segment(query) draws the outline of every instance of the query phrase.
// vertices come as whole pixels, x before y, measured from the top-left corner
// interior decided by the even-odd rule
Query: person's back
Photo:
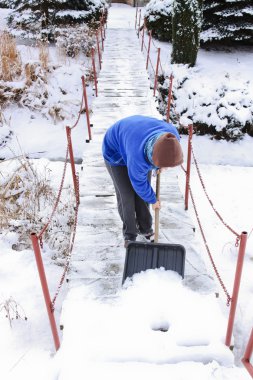
[[[143,235],[150,239],[153,235],[152,224],[152,217],[149,210],[149,203],[152,204],[153,209],[160,208],[160,202],[157,198],[150,184],[151,170],[166,167],[173,167],[181,164],[183,160],[183,156],[179,141],[180,139],[177,129],[171,124],[166,123],[165,121],[146,116],[134,115],[118,121],[108,129],[104,137],[102,149],[106,167],[113,181],[117,197],[118,210],[123,223],[123,233],[125,241],[125,246],[131,241],[135,241],[138,233]]]
[[[139,163],[143,162],[145,164],[144,148],[147,140],[158,133],[171,133],[175,135],[180,142],[180,138],[177,130],[173,125],[157,119],[150,117],[138,115],[134,115],[120,120],[118,121],[108,129],[105,135],[103,143],[103,155],[106,161],[115,166],[122,165],[129,166],[129,160],[133,159]]]

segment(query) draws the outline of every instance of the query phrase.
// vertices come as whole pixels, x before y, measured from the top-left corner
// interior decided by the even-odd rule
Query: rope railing
[[[196,203],[194,199],[192,191],[190,186],[190,195],[195,213],[196,217],[199,227],[205,246],[207,252],[213,268],[220,285],[224,292],[227,298],[227,306],[229,306],[231,301],[231,297],[222,279],[214,260],[205,235],[200,219],[197,209]]]
[[[79,207],[80,203],[79,180],[78,174],[76,173],[71,133],[74,128],[76,128],[80,121],[85,106],[86,117],[89,139],[85,141],[88,142],[91,140],[91,126],[89,116],[88,96],[86,90],[86,80],[90,81],[93,73],[95,84],[96,97],[98,95],[97,86],[97,77],[95,61],[95,57],[96,49],[93,47],[91,51],[91,64],[90,75],[85,77],[81,76],[82,86],[82,94],[79,111],[75,121],[71,127],[67,126],[66,128],[67,144],[66,153],[62,175],[56,199],[49,217],[46,223],[38,234],[34,233],[31,234],[31,238],[37,266],[43,293],[53,337],[54,341],[55,349],[58,350],[60,346],[60,342],[54,314],[56,301],[61,289],[70,266],[71,257],[73,250],[76,234]],[[63,272],[61,276],[54,295],[52,301],[50,296],[41,253],[41,249],[43,248],[43,237],[53,219],[59,204],[62,194],[66,174],[68,159],[70,160],[75,195],[74,220],[72,231],[70,237],[69,245]],[[104,18],[100,20],[100,29],[101,41],[99,41],[98,31],[95,32],[96,34],[98,57],[101,69],[101,61],[100,43],[102,43],[102,51],[104,47],[103,41],[105,37]]]
[[[239,292],[243,265],[246,248],[246,244],[248,236],[247,232],[243,232],[240,234],[233,229],[229,224],[225,222],[220,213],[218,212],[208,194],[204,183],[192,145],[192,133],[191,136],[189,134],[188,146],[187,171],[181,166],[186,175],[185,208],[187,211],[188,207],[188,196],[190,195],[196,217],[202,238],[210,260],[219,283],[224,292],[227,300],[227,304],[230,308],[225,345],[230,346]],[[202,187],[210,205],[220,221],[232,234],[236,236],[236,241],[235,246],[239,248],[238,256],[235,274],[232,297],[229,293],[222,279],[216,264],[215,263],[204,232],[198,212],[196,204],[190,184],[191,155],[193,156],[193,160]],[[160,57],[160,49],[154,42],[151,36],[153,32],[149,32],[149,45],[147,49],[144,36],[146,30],[143,30],[142,39],[142,45],[141,49],[143,52],[143,46],[147,53],[146,68],[148,71],[148,64],[150,63],[155,75],[154,94],[155,97],[159,67],[165,78],[165,73]],[[180,121],[180,115],[177,111],[172,89],[173,83],[173,73],[170,76],[170,82],[168,90],[168,98],[166,119],[169,123],[171,110],[172,108],[178,123],[182,127],[186,127]],[[253,367],[250,363],[249,358],[253,351],[253,332],[252,332],[244,358],[242,359],[243,363],[253,378]],[[151,41],[157,52],[157,58],[156,71],[155,71],[150,58],[150,51]],[[139,19],[138,36],[139,38],[140,26],[140,17]],[[136,14],[136,22],[135,26],[137,29],[137,11]],[[252,227],[249,236],[250,237],[253,231]],[[142,28],[145,29],[145,23]]]
[[[38,235],[38,239],[40,243],[40,247],[43,248],[43,244],[42,237],[44,233],[45,233],[49,226],[52,221],[54,215],[57,209],[61,196],[63,188],[65,178],[66,174],[67,163],[69,152],[69,147],[67,147],[65,160],[63,172],[61,180],[60,185],[54,206],[50,216],[47,222],[42,229]]]
[[[159,71],[161,71],[161,74],[165,76],[165,74],[161,60],[160,56],[161,48],[157,47],[154,43],[153,39],[152,38],[152,31],[149,31],[149,36],[148,47],[146,46],[145,41],[145,30],[147,30],[147,28],[145,22],[145,17],[143,20],[143,24],[141,27],[141,12],[140,10],[139,17],[140,15],[139,20],[138,29],[137,26],[137,10],[136,15],[136,21],[135,28],[137,29],[137,33],[138,39],[140,36],[140,32],[142,29],[141,42],[141,51],[143,51],[145,47],[147,55],[146,63],[146,67],[147,71],[148,69],[149,62],[152,69],[154,76],[154,87],[153,96],[155,96],[157,88],[158,82]],[[151,59],[150,57],[151,43],[152,43],[154,47],[155,47],[157,52],[157,56],[156,69],[155,69]]]
[[[193,151],[192,144],[192,138],[193,126],[191,125],[189,129],[188,149],[187,162],[187,171],[182,166],[182,168],[186,174],[185,206],[186,211],[188,208],[188,195],[189,193],[192,201],[193,207],[204,243],[209,257],[218,280],[227,298],[227,305],[230,305],[230,309],[227,330],[225,344],[230,347],[232,335],[238,299],[242,272],[246,248],[247,236],[247,232],[243,231],[240,235],[232,228],[226,223],[214,206],[214,205],[208,194],[202,177],[199,168],[196,158]],[[216,215],[225,227],[232,233],[236,236],[236,241],[235,246],[239,249],[238,253],[237,264],[236,266],[232,296],[231,297],[220,275],[212,255],[204,233],[203,229],[198,212],[195,200],[194,199],[190,184],[191,156],[193,156],[193,160],[196,167],[197,171],[201,184],[203,190],[212,208]]]
[[[68,252],[66,263],[56,291],[52,301],[52,309],[53,311],[55,307],[55,303],[59,294],[65,279],[67,273],[69,269],[71,257],[72,255],[74,245],[76,234],[77,225],[79,206],[79,196],[78,199],[76,203],[75,212],[74,222],[73,227],[73,233],[72,231],[69,247],[69,254]],[[77,175],[77,179],[78,193],[79,195],[79,180]]]
[[[203,190],[210,205],[214,212],[217,216],[218,218],[225,227],[236,236],[236,243],[238,247],[238,241],[240,237],[240,234],[238,233],[231,227],[225,222],[221,215],[217,210],[214,205],[207,192],[206,187],[204,183],[203,178],[200,172],[200,170],[193,148],[193,147],[191,144],[191,149],[194,162],[198,176],[199,179]]]

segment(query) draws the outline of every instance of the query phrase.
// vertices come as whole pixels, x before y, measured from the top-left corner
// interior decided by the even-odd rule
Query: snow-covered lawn
[[[199,50],[196,64],[193,68],[189,68],[185,65],[170,64],[170,60],[172,48],[171,44],[162,42],[155,40],[151,47],[151,60],[154,68],[156,67],[157,55],[157,47],[161,47],[161,65],[158,72],[169,78],[170,74],[174,75],[173,86],[173,94],[175,99],[174,103],[176,112],[192,119],[194,123],[199,123],[211,127],[219,133],[222,129],[229,126],[230,130],[227,135],[236,138],[241,135],[241,126],[251,125],[252,136],[253,112],[253,85],[252,81],[253,75],[253,69],[252,65],[253,55],[253,47],[243,47],[236,49],[232,47],[225,50],[219,48],[207,50],[203,48]],[[167,93],[169,86],[169,79],[166,79],[162,87]],[[149,63],[149,71],[152,78],[154,77],[154,71]],[[160,104],[161,109],[166,112],[166,104]],[[145,32],[145,45],[148,46],[148,36]]]
[[[7,24],[7,20],[6,19],[8,15],[11,12],[9,11],[11,10],[7,9],[0,8],[0,31],[5,29]]]
[[[71,291],[67,296],[65,321],[74,328],[76,334],[70,335],[72,330],[64,329],[64,344],[58,354],[53,358],[54,349],[32,250],[15,251],[11,248],[18,240],[17,232],[2,230],[0,244],[0,332],[1,378],[5,380],[24,379],[58,380],[82,379],[87,376],[91,379],[134,379],[138,377],[180,380],[193,378],[197,380],[248,380],[249,376],[244,368],[240,368],[240,362],[253,322],[252,280],[253,262],[253,233],[249,236],[235,326],[235,354],[237,366],[233,366],[232,353],[220,351],[220,337],[225,334],[228,311],[222,289],[218,300],[212,295],[200,295],[184,287],[177,275],[160,271],[137,275],[133,283],[121,290],[115,299],[110,299],[105,303],[89,299],[84,288]],[[36,165],[50,169],[53,188],[58,188],[63,167],[62,162],[53,162],[46,159],[58,160],[65,156],[66,146],[65,125],[74,123],[81,97],[81,84],[80,77],[85,70],[81,56],[77,61],[62,62],[49,76],[49,86],[52,102],[59,98],[60,87],[69,93],[60,97],[67,115],[65,121],[55,123],[40,111],[33,111],[13,105],[6,108],[4,114],[15,134],[10,144],[0,151],[0,157],[9,157],[22,154],[38,158]],[[252,138],[248,136],[235,143],[213,141],[206,137],[194,136],[193,144],[207,191],[215,206],[227,223],[239,233],[244,230],[250,233],[253,227],[253,205],[252,201],[253,185],[253,171]],[[191,184],[208,242],[222,277],[231,294],[237,255],[234,236],[218,221],[202,193],[194,168],[191,175]],[[253,82],[252,53],[237,51],[230,53],[200,51],[194,76],[201,77],[203,82],[209,77],[218,83],[228,72],[232,82],[234,77]],[[135,9],[122,5],[113,5],[110,11],[111,28],[130,28],[134,27]],[[46,244],[43,253],[51,294],[56,290],[63,268],[52,259],[52,252]],[[74,144],[75,156],[80,158],[85,150],[86,127],[84,114],[74,134]],[[20,318],[12,320],[12,329],[2,306],[11,297],[15,301]],[[177,356],[176,364],[169,364],[168,354],[172,351],[176,358],[176,345],[186,346],[181,362]],[[37,49],[21,45],[22,58],[37,59]],[[56,318],[59,323],[62,302],[66,295],[66,289],[63,289],[56,304]],[[167,62],[170,54],[170,45],[157,43],[162,49],[162,63]],[[214,275],[203,244],[201,254],[206,260],[210,275]],[[4,27],[3,17],[8,11],[0,9],[0,29]],[[215,359],[207,364],[199,362],[207,354]],[[184,192],[184,172],[179,175],[180,189]],[[57,62],[56,53],[53,48],[50,52],[51,62]],[[186,158],[187,138],[182,136],[182,144]],[[66,185],[71,183],[71,174],[68,168]],[[81,354],[73,357],[72,352],[76,346]],[[206,346],[206,352],[197,351],[200,344]],[[205,323],[208,319],[211,330],[205,331]],[[168,328],[168,332],[154,331],[161,327]],[[195,222],[194,213],[190,204],[189,212]],[[208,90],[203,85],[202,90],[208,99]],[[7,163],[0,163],[0,175],[3,167]],[[92,91],[90,87],[89,98],[92,103]],[[69,304],[75,296],[77,302]]]

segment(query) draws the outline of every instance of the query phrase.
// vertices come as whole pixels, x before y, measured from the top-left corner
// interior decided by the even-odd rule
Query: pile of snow
[[[201,295],[185,287],[180,276],[176,272],[166,271],[161,268],[134,275],[133,279],[126,281],[123,289],[119,291],[115,300],[104,302],[87,298],[85,286],[75,287],[70,291],[64,304],[61,322],[64,326],[63,343],[57,359],[61,366],[60,379],[68,379],[67,374],[75,368],[80,370],[80,366],[93,365],[99,366],[104,363],[123,363],[174,364],[182,362],[201,362],[206,364],[215,361],[226,367],[233,367],[233,356],[230,350],[222,344],[226,327],[226,320],[222,314],[217,300],[214,295]]]

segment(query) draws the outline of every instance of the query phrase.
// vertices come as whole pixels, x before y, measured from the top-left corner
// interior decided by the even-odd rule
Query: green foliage
[[[201,15],[200,2],[197,0],[175,0],[173,4],[172,27],[172,42],[173,46],[172,55],[172,63],[180,63],[187,64],[190,66],[194,66],[196,61],[199,45],[199,38],[201,27],[202,18]]]
[[[145,11],[145,15],[146,25],[148,30],[152,30],[152,35],[160,40],[172,42],[172,6],[173,0],[151,0],[146,7]]]
[[[230,45],[241,44],[253,44],[253,5],[252,0],[239,0],[235,1],[231,0],[222,1],[204,0],[203,13],[204,20],[202,37],[201,39],[202,43],[213,42],[217,42]]]
[[[8,8],[8,0],[0,0],[0,8]]]
[[[200,9],[203,9],[203,22],[200,40],[201,44],[219,43],[229,45],[240,45],[244,44],[253,45],[253,5],[252,0],[200,0],[198,1]],[[146,23],[149,30],[152,30],[154,36],[161,40],[172,42],[172,6],[173,0],[151,0],[146,7],[145,17],[147,21]]]
[[[51,40],[54,40],[54,30],[56,26],[69,24],[72,25],[91,22],[98,21],[102,14],[103,9],[105,5],[105,0],[95,1],[97,0],[84,0],[80,1],[70,0],[8,0],[13,10],[13,11],[9,17],[8,24],[12,29],[16,30],[16,34],[25,37],[37,37],[45,36]]]

